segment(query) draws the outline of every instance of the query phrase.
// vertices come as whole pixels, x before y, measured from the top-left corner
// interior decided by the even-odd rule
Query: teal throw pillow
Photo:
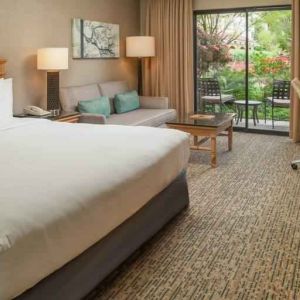
[[[101,114],[106,116],[107,118],[108,116],[109,118],[111,109],[110,108],[110,102],[108,97],[103,97],[105,96],[90,100],[88,100],[80,101],[78,104],[78,109],[80,113],[84,113]]]
[[[139,97],[137,92],[135,91],[130,91],[132,92],[128,92],[119,94],[118,93],[115,97],[114,101],[115,107],[117,114],[120,114],[138,109],[140,106]]]

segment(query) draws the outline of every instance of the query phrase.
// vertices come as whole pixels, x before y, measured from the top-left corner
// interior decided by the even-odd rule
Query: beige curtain
[[[187,113],[193,111],[193,41],[192,0],[148,0],[146,7],[146,19],[144,31],[146,35],[154,36],[156,39],[156,58],[144,60],[143,73],[143,91],[145,95],[152,96],[169,96],[170,106],[176,109],[178,114],[182,116]]]
[[[293,59],[292,57],[293,78],[300,78],[300,0],[292,0],[293,20]],[[291,138],[296,142],[300,142],[300,102],[295,92],[293,90],[292,94],[291,111],[290,134]]]

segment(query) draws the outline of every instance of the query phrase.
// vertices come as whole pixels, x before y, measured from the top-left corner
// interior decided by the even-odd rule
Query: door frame
[[[253,7],[231,8],[220,9],[198,10],[193,10],[193,55],[194,61],[193,65],[194,79],[194,112],[197,108],[197,92],[198,87],[197,76],[197,17],[200,14],[210,14],[233,13],[245,13],[246,34],[245,47],[246,54],[245,65],[245,94],[246,98],[245,117],[245,127],[234,127],[234,131],[241,131],[255,133],[269,134],[274,135],[289,136],[289,132],[277,131],[273,130],[248,128],[248,123],[249,119],[248,118],[249,84],[249,13],[254,12],[268,11],[285,10],[291,10],[293,6],[289,5],[275,5],[271,6],[257,6]]]

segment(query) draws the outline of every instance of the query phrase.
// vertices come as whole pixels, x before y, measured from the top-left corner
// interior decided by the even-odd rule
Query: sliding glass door
[[[288,87],[290,79],[291,17],[290,7],[270,7],[268,8],[256,8],[237,10],[196,12],[194,18],[195,64],[195,107],[196,111],[216,112],[220,111],[236,113],[235,126],[244,129],[276,131],[281,132],[288,131],[289,110]],[[286,91],[285,95],[278,94],[284,98],[274,101],[274,83],[279,82],[279,89]]]
[[[262,129],[278,131],[289,131],[289,114],[290,112],[288,100],[289,96],[289,82],[291,78],[291,41],[292,37],[291,26],[291,9],[274,9],[270,10],[266,9],[261,11],[252,11],[248,13],[249,25],[249,101],[260,101],[256,110],[257,122],[252,120],[253,112],[254,107],[249,107],[249,128],[253,129],[257,128]],[[286,95],[280,95],[278,100],[272,98],[273,92],[276,93],[276,82],[279,82],[279,89],[285,89]]]

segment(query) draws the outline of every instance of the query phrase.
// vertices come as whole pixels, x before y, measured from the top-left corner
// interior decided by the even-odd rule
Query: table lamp
[[[140,96],[142,93],[142,58],[147,58],[154,57],[155,55],[155,38],[151,36],[132,36],[126,38],[126,56],[128,57],[132,57],[139,58],[138,75],[138,89]]]
[[[68,48],[42,48],[38,49],[37,58],[37,66],[38,70],[47,70],[47,110],[54,110],[59,109],[60,105],[59,96],[59,71],[68,69]]]

